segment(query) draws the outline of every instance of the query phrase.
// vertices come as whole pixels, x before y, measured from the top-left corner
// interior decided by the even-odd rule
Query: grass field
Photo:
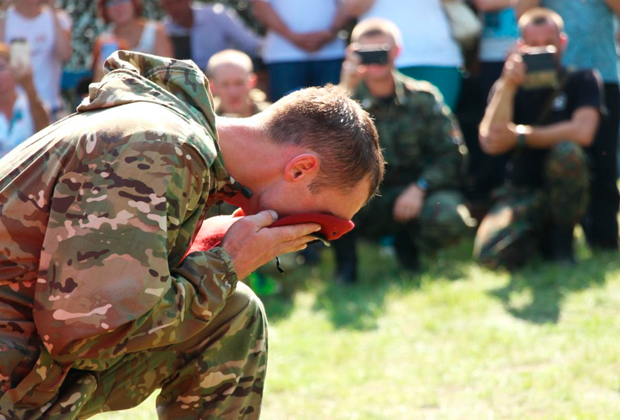
[[[362,277],[359,285],[346,287],[334,284],[330,278],[333,265],[330,252],[324,252],[321,265],[311,268],[301,267],[283,277],[284,294],[263,299],[270,321],[270,357],[262,419],[270,420],[395,419],[464,419],[468,420],[517,419],[567,419],[615,420],[620,418],[620,259],[616,252],[593,255],[581,243],[579,249],[581,264],[570,268],[535,262],[516,274],[489,272],[470,261],[471,243],[466,241],[458,247],[440,254],[434,261],[428,261],[426,274],[415,275],[399,271],[393,256],[380,256],[376,248],[366,245],[362,249]],[[153,396],[140,406],[129,411],[99,415],[96,420],[128,419],[156,419]]]

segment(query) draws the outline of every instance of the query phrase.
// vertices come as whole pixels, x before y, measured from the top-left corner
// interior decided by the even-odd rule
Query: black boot
[[[421,270],[418,248],[414,243],[408,232],[400,232],[395,235],[394,247],[396,252],[397,257],[402,267],[408,270],[417,272]]]
[[[550,254],[549,256],[551,260],[563,265],[571,265],[576,263],[574,252],[574,237],[573,233],[574,227],[571,225],[560,225],[552,224],[550,231]]]

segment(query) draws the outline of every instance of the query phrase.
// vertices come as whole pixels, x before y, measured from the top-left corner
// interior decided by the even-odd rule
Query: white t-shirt
[[[441,0],[376,0],[368,12],[361,16],[360,20],[371,18],[383,18],[391,21],[397,25],[402,33],[403,44],[401,52],[395,63],[396,67],[400,68],[414,66],[427,66],[458,67],[463,64],[460,48],[452,36],[449,22],[441,4]]]
[[[31,63],[34,81],[39,97],[53,109],[61,108],[62,104],[60,93],[62,70],[62,62],[54,55],[54,49],[56,33],[54,24],[53,11],[49,8],[45,8],[35,19],[29,19],[24,17],[12,7],[7,10],[6,18],[5,41],[8,45],[14,39],[22,38],[27,40],[31,50]],[[71,20],[65,12],[58,12],[58,18],[64,30],[71,30]]]
[[[35,125],[30,110],[29,102],[26,94],[21,88],[17,88],[17,99],[13,108],[13,114],[10,122],[6,117],[4,113],[0,113],[0,157],[3,156],[35,133]]]
[[[336,14],[338,4],[338,0],[254,0],[258,1],[267,1],[285,24],[294,32],[309,32],[329,29]],[[265,41],[262,57],[265,63],[326,60],[339,59],[344,58],[345,43],[343,39],[337,38],[327,44],[317,52],[311,53],[302,50],[280,35],[272,31],[268,31]]]

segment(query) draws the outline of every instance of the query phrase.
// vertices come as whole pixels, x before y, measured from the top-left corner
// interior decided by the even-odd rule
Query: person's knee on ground
[[[464,198],[458,191],[438,191],[428,195],[425,200],[419,217],[415,222],[419,224],[419,231],[416,240],[416,245],[424,252],[435,252],[442,248],[455,244],[467,234],[475,224],[475,222],[464,203]]]

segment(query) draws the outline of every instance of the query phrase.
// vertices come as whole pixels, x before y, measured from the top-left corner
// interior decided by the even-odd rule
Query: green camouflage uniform
[[[260,301],[237,278],[230,256],[221,248],[184,255],[208,208],[237,191],[219,156],[212,103],[203,73],[192,63],[120,51],[107,61],[109,73],[100,84],[91,85],[89,99],[78,108],[78,113],[55,124],[30,139],[0,161],[0,415],[0,419],[72,419],[137,405],[156,389],[163,389],[156,403],[160,419],[256,419],[259,415],[266,365],[266,321]]]
[[[459,240],[467,231],[466,220],[468,216],[463,197],[459,191],[465,170],[465,160],[467,153],[458,124],[448,108],[444,103],[438,90],[428,82],[417,81],[395,71],[395,97],[389,103],[373,97],[364,83],[360,84],[354,96],[374,118],[387,164],[381,195],[362,209],[357,219],[359,229],[369,236],[378,236],[402,231],[404,226],[392,218],[395,200],[407,187],[421,179],[425,180],[429,188],[419,217],[406,224],[406,229],[420,250],[433,251]]]
[[[490,268],[502,266],[512,269],[521,266],[531,258],[540,253],[544,255],[549,253],[550,228],[555,225],[573,227],[584,217],[587,208],[589,196],[590,174],[586,154],[580,146],[572,142],[563,142],[551,148],[543,167],[543,180],[544,184],[542,188],[518,187],[508,184],[501,188],[497,197],[497,201],[483,220],[477,232],[474,248],[474,257],[482,264]]]

